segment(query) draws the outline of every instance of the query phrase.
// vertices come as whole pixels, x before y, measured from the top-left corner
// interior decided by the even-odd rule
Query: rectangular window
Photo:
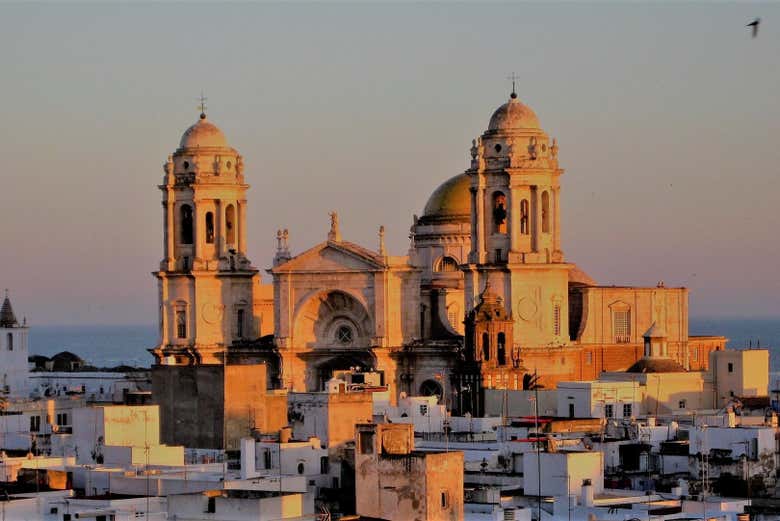
[[[729,362],[728,365],[728,371],[729,373],[733,373],[733,363]]]
[[[553,305],[553,334],[558,337],[561,333],[561,306],[558,302]]]
[[[604,410],[605,414],[605,418],[613,418],[614,414],[614,411],[613,404],[605,404]]]
[[[269,449],[265,449],[264,454],[264,468],[267,469],[271,469],[272,464],[271,463],[271,450]]]
[[[177,335],[178,339],[187,339],[187,321],[186,314],[185,310],[177,310],[176,313]]]
[[[626,310],[627,311],[614,311],[613,317],[614,339],[615,343],[629,343],[631,339],[630,314],[630,311]]]
[[[39,416],[31,416],[30,419],[30,432],[39,432],[40,430],[40,423],[41,417]]]
[[[687,405],[687,401],[684,399],[679,401],[678,406],[679,409],[685,409]]]
[[[329,461],[327,456],[322,456],[320,460],[321,466],[320,473],[323,474],[327,474],[329,471]]]
[[[243,309],[239,309],[237,312],[237,338],[244,338],[244,315],[245,313]]]
[[[207,509],[207,513],[216,513],[216,508],[215,497],[210,497],[208,498]]]
[[[424,416],[426,416],[428,413],[428,405],[426,404],[421,404],[419,407],[420,414]]]
[[[623,417],[626,418],[630,418],[632,415],[632,404],[623,404]]]
[[[373,432],[364,432],[359,432],[360,452],[362,454],[373,454]]]
[[[448,491],[442,491],[441,494],[441,509],[445,509],[449,508],[449,496]]]

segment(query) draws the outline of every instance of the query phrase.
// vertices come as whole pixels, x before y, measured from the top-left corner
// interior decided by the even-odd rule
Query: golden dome
[[[455,217],[469,219],[471,210],[470,205],[470,180],[468,175],[464,173],[456,175],[443,183],[433,192],[425,206],[423,216],[425,218],[435,218],[439,219]]]
[[[514,93],[513,93],[509,101],[497,109],[493,114],[490,120],[488,128],[489,131],[529,129],[540,129],[540,124],[536,115],[532,109],[519,101]]]
[[[200,120],[186,130],[181,139],[180,144],[180,148],[184,149],[186,148],[223,147],[228,147],[227,141],[222,131],[214,124],[207,120],[205,114],[201,114]]]

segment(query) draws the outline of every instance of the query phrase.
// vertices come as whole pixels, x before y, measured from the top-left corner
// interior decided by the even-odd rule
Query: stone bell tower
[[[159,186],[163,195],[164,252],[159,271],[155,272],[159,285],[160,344],[152,351],[159,365],[193,365],[222,363],[221,353],[236,340],[256,338],[253,316],[253,279],[259,274],[246,257],[246,192],[249,187],[245,182],[242,156],[228,144],[223,132],[201,113],[199,120],[183,134],[178,148],[165,164],[163,184]]]
[[[521,347],[559,346],[568,342],[568,272],[572,265],[564,263],[560,236],[560,177],[564,171],[558,167],[558,145],[541,129],[537,115],[512,92],[509,101],[497,109],[491,117],[488,130],[473,142],[471,167],[465,172],[471,178],[471,249],[467,264],[462,267],[465,273],[465,296],[467,313],[479,303],[478,296],[488,283],[514,321],[514,344]]]

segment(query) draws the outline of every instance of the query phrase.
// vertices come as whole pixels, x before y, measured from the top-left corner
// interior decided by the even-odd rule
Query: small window
[[[216,513],[216,498],[212,497],[208,497],[207,509],[207,513]]]
[[[361,454],[373,454],[373,432],[362,431],[359,433],[360,451]]]
[[[678,406],[679,409],[686,409],[687,403],[688,402],[684,399],[683,399],[679,401]]]
[[[606,418],[613,418],[614,416],[614,409],[613,404],[606,404],[604,409]]]
[[[550,233],[550,207],[549,194],[547,191],[543,191],[541,199],[541,207],[542,233]]]
[[[327,474],[329,471],[329,461],[327,456],[322,456],[320,459],[320,473],[323,474]]]
[[[733,367],[733,363],[729,362],[728,365],[728,373],[733,373],[734,368]]]
[[[530,232],[529,221],[529,203],[527,199],[523,199],[520,204],[520,233],[527,236]]]
[[[177,310],[176,313],[177,335],[178,339],[187,339],[187,321],[186,314],[185,310]]]
[[[227,244],[231,246],[235,246],[235,210],[233,204],[228,205],[225,211],[225,225],[227,236]]]
[[[447,256],[440,259],[436,266],[435,272],[458,272],[458,262],[452,257]]]
[[[39,432],[40,430],[41,417],[39,416],[31,416],[30,419],[30,432]]]
[[[495,192],[493,195],[493,211],[494,233],[507,233],[507,225],[506,220],[507,216],[506,205],[506,196],[501,192]]]
[[[560,336],[561,332],[561,307],[560,303],[553,303],[553,334],[556,336]]]
[[[343,345],[348,345],[352,343],[353,339],[353,332],[351,328],[347,326],[343,325],[339,326],[336,332],[336,338],[337,342]]]
[[[623,404],[623,417],[626,418],[630,418],[633,414],[632,408],[632,404]]]
[[[419,407],[420,414],[425,417],[428,413],[428,405],[426,404],[421,404]]]
[[[482,333],[482,356],[485,361],[490,361],[490,344],[489,337],[488,333]]]
[[[272,468],[271,457],[271,450],[269,449],[265,449],[264,454],[264,469],[270,469]]]
[[[236,321],[237,321],[236,325],[237,337],[240,339],[244,337],[245,310],[240,308],[237,312]]]
[[[205,217],[206,221],[206,243],[213,244],[214,242],[214,214],[211,212],[207,212]]]
[[[504,366],[506,363],[506,353],[505,344],[506,342],[505,335],[502,331],[497,336],[497,362],[499,366]]]
[[[500,144],[496,144],[494,147],[494,149],[496,153],[500,153],[502,149],[502,146]]]
[[[299,462],[297,466],[297,470],[299,475],[300,475],[304,474],[305,468],[304,464],[303,462]]]
[[[180,209],[181,238],[181,244],[193,244],[193,215],[192,208],[188,205],[183,205]]]
[[[13,336],[11,332],[7,333],[7,343],[8,349],[9,351],[13,351],[14,347],[13,342]]]
[[[440,497],[441,501],[441,508],[444,509],[448,509],[449,507],[449,496],[448,491],[444,490],[446,491],[441,491]]]

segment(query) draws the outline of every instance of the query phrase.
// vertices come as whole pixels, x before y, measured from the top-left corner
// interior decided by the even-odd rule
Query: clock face
[[[223,306],[216,304],[211,303],[209,304],[204,304],[201,309],[201,314],[204,321],[209,324],[214,324],[220,321],[222,317],[223,313]]]

